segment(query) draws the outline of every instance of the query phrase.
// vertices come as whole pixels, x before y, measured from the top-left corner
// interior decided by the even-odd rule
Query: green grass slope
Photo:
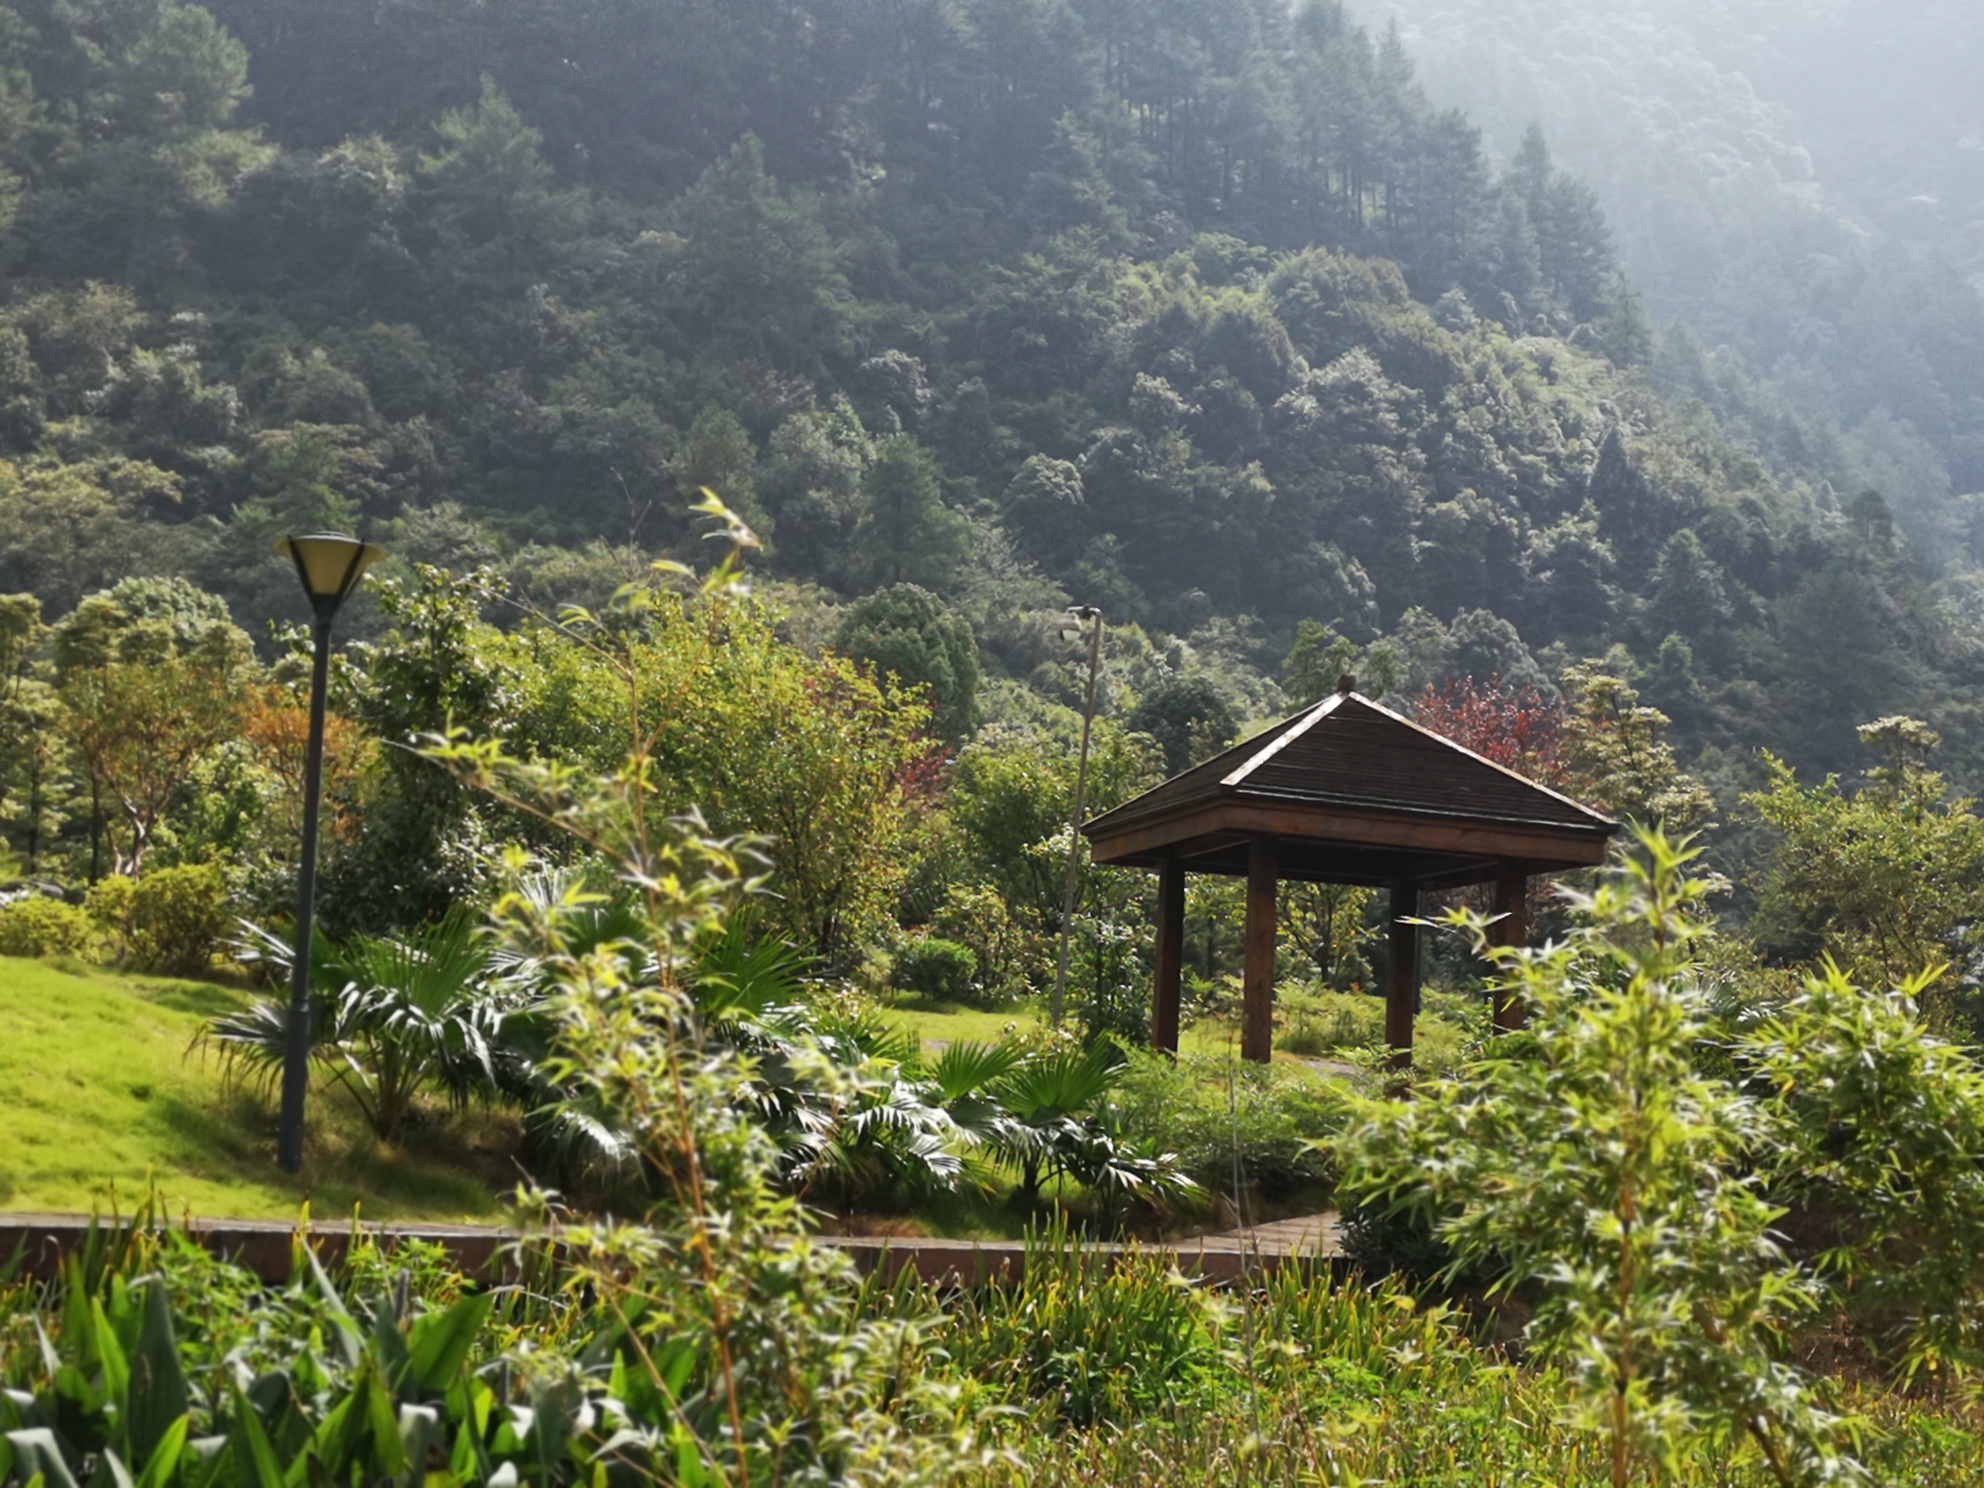
[[[227,1083],[215,1060],[190,1047],[205,1018],[244,1003],[247,994],[203,983],[126,977],[73,963],[0,958],[0,1210],[77,1212],[116,1202],[128,1210],[152,1182],[169,1213],[209,1217],[294,1217],[306,1199],[315,1218],[346,1217],[356,1203],[364,1219],[494,1220],[500,1216],[495,1194],[515,1178],[500,1153],[512,1143],[501,1122],[489,1117],[436,1123],[420,1128],[401,1151],[373,1143],[340,1094],[324,1087],[312,1091],[304,1172],[292,1179],[273,1164],[275,1121],[271,1096]]]

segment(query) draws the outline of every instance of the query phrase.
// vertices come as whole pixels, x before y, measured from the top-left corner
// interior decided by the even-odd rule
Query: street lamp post
[[[1056,977],[1050,1008],[1050,1025],[1058,1030],[1062,1019],[1069,959],[1069,941],[1079,879],[1080,829],[1085,803],[1085,790],[1103,630],[1102,612],[1093,606],[1079,606],[1070,610],[1078,625],[1083,621],[1091,622],[1088,676],[1075,791],[1071,821],[1071,836],[1067,865]]]
[[[278,539],[274,548],[292,561],[313,609],[313,659],[308,740],[304,775],[295,952],[286,1029],[277,1160],[284,1171],[298,1173],[302,1162],[305,1099],[310,1042],[310,973],[328,666],[333,618],[368,566],[384,554],[381,548],[341,534],[321,533]]]

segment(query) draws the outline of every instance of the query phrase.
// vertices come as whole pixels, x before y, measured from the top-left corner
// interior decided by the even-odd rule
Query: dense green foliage
[[[1154,1254],[1109,1259],[1052,1229],[1033,1236],[1019,1283],[960,1293],[858,1282],[828,1249],[800,1244],[785,1252],[757,1299],[783,1330],[776,1346],[751,1327],[737,1332],[747,1431],[773,1430],[783,1449],[743,1464],[724,1452],[718,1359],[707,1313],[687,1313],[628,1266],[673,1267],[692,1256],[622,1249],[625,1237],[576,1233],[561,1257],[525,1247],[526,1285],[481,1292],[420,1244],[360,1245],[335,1275],[304,1259],[288,1286],[264,1287],[174,1233],[104,1234],[54,1286],[0,1292],[0,1363],[8,1470],[82,1480],[111,1453],[155,1464],[153,1484],[278,1483],[295,1463],[327,1482],[411,1482],[607,1482],[1116,1483],[1318,1482],[1599,1484],[1610,1480],[1606,1455],[1561,1409],[1563,1374],[1515,1364],[1469,1337],[1464,1318],[1389,1288],[1331,1284],[1291,1267],[1227,1295],[1182,1283]],[[1867,1466],[1879,1482],[1956,1485],[1977,1471],[1979,1437],[1960,1409],[1863,1393],[1850,1402],[1868,1413]],[[1777,1480],[1766,1462],[1734,1441],[1693,1443],[1656,1482],[1756,1486]]]
[[[206,973],[223,952],[281,974],[303,787],[300,602],[270,540],[309,527],[361,530],[396,554],[345,612],[332,689],[313,1054],[386,1154],[497,1106],[532,1216],[573,1215],[531,1286],[476,1296],[431,1270],[255,1295],[175,1242],[151,1240],[0,1307],[4,1477],[117,1481],[893,1482],[1262,1474],[1330,1481],[1716,1481],[1961,1480],[1978,1453],[1954,1411],[1860,1438],[1847,1398],[1794,1363],[1801,1329],[1833,1326],[1877,1373],[1976,1378],[1984,1089],[1970,1054],[1984,833],[1960,786],[1984,777],[1984,648],[1969,512],[1922,451],[1964,471],[1966,320],[1953,321],[1920,429],[1845,391],[1851,433],[1643,317],[1594,196],[1531,131],[1498,169],[1469,121],[1424,96],[1396,32],[1376,39],[1332,0],[844,0],[636,6],[32,0],[0,17],[0,821],[11,870],[0,948]],[[1640,823],[1706,834],[1726,882],[1690,881],[1657,833],[1650,862],[1534,904],[1545,947],[1436,946],[1415,1098],[1378,1098],[1372,1069],[1379,901],[1360,888],[1301,886],[1282,901],[1283,1034],[1326,1071],[1146,1057],[1152,884],[1082,863],[1068,817],[1111,807],[1345,675],[1479,752]],[[1227,1298],[1083,1254],[1067,1224],[1117,1231],[1319,1198],[1342,1171],[1366,1262],[1485,1289],[1477,1327],[1522,1337],[1521,1363],[1403,1293],[1277,1280]],[[1020,1285],[957,1299],[859,1284],[805,1218],[977,1198],[1045,1228]],[[1241,912],[1234,885],[1197,882],[1186,900],[1189,1016],[1227,1018]],[[925,1048],[876,1015],[875,996],[1004,1008],[1046,998],[1073,1024]],[[246,1074],[276,1066],[281,1007],[222,999],[205,1038]],[[1483,993],[1522,989],[1529,1031],[1489,1040]],[[1086,666],[1069,600],[1105,612],[1102,676]],[[1711,934],[1702,902],[1731,883],[1731,935]],[[699,579],[701,535],[730,551]]]
[[[1681,858],[1655,837],[1644,873],[1598,890],[1586,933],[1551,949],[1498,957],[1528,1007],[1533,1049],[1506,1049],[1429,1089],[1423,1101],[1369,1110],[1341,1143],[1352,1193],[1443,1211],[1435,1236],[1453,1250],[1450,1273],[1486,1267],[1498,1289],[1541,1288],[1526,1336],[1541,1356],[1564,1363],[1574,1417],[1607,1437],[1611,1480],[1622,1488],[1656,1462],[1671,1470],[1691,1433],[1750,1433],[1783,1482],[1833,1481],[1834,1422],[1809,1404],[1795,1375],[1778,1356],[1777,1340],[1817,1305],[1813,1285],[1785,1264],[1770,1228],[1776,1217],[1747,1161],[1759,1137],[1760,1107],[1733,1084],[1696,1073],[1695,1046],[1707,1036],[1694,944],[1707,930],[1685,912],[1704,885],[1683,879]]]
[[[1966,729],[1977,647],[1956,550],[1917,518],[1915,487],[1794,414],[1686,369],[1683,340],[1653,354],[1593,199],[1534,139],[1496,174],[1468,122],[1422,97],[1399,42],[1364,32],[1334,4],[1113,6],[1098,1],[894,7],[845,2],[729,11],[716,28],[689,4],[539,14],[520,6],[31,6],[6,35],[10,103],[0,125],[13,208],[3,261],[9,460],[0,485],[0,587],[35,591],[51,619],[133,569],[196,576],[252,628],[298,604],[266,541],[286,527],[359,525],[412,561],[498,565],[521,598],[599,607],[647,554],[684,544],[683,496],[712,486],[768,539],[770,572],[800,581],[807,644],[835,641],[932,695],[938,735],[960,743],[977,717],[1037,717],[1015,682],[1056,704],[1072,700],[1051,617],[1070,595],[1138,625],[1105,711],[1160,710],[1160,734],[1269,713],[1298,622],[1389,645],[1406,695],[1449,674],[1553,682],[1566,663],[1613,647],[1729,794],[1757,741],[1802,767],[1851,765],[1853,723],[1904,710],[1946,727],[1958,780],[1977,774]],[[931,616],[840,616],[840,605],[904,583],[923,587],[972,632],[975,657]],[[99,813],[14,804],[36,788],[8,761],[4,809],[74,835]],[[1663,403],[1637,370],[1651,365],[1707,405]],[[1181,712],[1171,680],[1219,692]]]

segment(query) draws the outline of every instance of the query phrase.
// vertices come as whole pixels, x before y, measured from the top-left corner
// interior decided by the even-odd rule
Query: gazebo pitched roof
[[[1506,863],[1522,863],[1539,872],[1597,863],[1618,824],[1353,692],[1334,695],[1083,825],[1097,861],[1151,866],[1183,858],[1194,871],[1245,873],[1247,838],[1264,832],[1281,842],[1284,877],[1325,881],[1382,883],[1407,880],[1436,888],[1492,878]]]

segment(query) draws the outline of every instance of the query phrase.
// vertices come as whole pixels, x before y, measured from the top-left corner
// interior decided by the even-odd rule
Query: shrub
[[[1798,996],[1757,1018],[1729,1044],[1740,1080],[1770,1092],[1768,1137],[1756,1145],[1774,1203],[1787,1207],[1787,1230],[1804,1238],[1801,1250],[1848,1314],[1881,1336],[1905,1378],[1924,1374],[1944,1386],[1984,1373],[1984,1323],[1977,1300],[1984,1294],[1984,1176],[1976,1156],[1984,1147],[1984,1073],[1973,1053],[1932,1033],[1919,1001],[1938,986],[1934,966],[1889,993],[1856,986],[1831,963]]]
[[[1234,1155],[1239,1155],[1243,1181],[1257,1198],[1275,1201],[1330,1181],[1331,1163],[1313,1143],[1333,1130],[1330,1089],[1311,1071],[1280,1066],[1238,1065],[1214,1056],[1169,1057],[1140,1051],[1134,1054],[1112,1100],[1123,1134],[1176,1153],[1181,1168],[1209,1192],[1232,1196]]]
[[[913,941],[898,954],[892,976],[893,984],[900,989],[945,1002],[963,1001],[971,997],[978,972],[977,958],[968,947],[939,937],[931,936]]]
[[[1383,1042],[1385,1035],[1385,1000],[1365,994],[1327,991],[1291,990],[1277,995],[1286,1023],[1275,1037],[1276,1048],[1307,1057],[1354,1050]]]
[[[1091,1044],[1108,1037],[1130,1048],[1143,1048],[1151,1041],[1151,995],[1141,956],[1150,932],[1139,926],[1121,925],[1084,913],[1075,918],[1069,951],[1069,995],[1077,1009],[1085,1043]]]
[[[1602,1436],[1615,1485],[1658,1475],[1682,1441],[1750,1436],[1780,1482],[1839,1480],[1840,1427],[1782,1351],[1785,1330],[1821,1306],[1821,1289],[1786,1256],[1772,1228],[1781,1213],[1763,1191],[1755,1153],[1769,1133],[1757,1101],[1733,1083],[1699,1074],[1693,1061],[1708,1024],[1695,947],[1710,931],[1695,912],[1708,886],[1684,871],[1693,855],[1652,832],[1640,834],[1641,856],[1620,866],[1590,894],[1572,900],[1582,920],[1567,940],[1539,949],[1491,946],[1480,916],[1460,916],[1502,980],[1531,1010],[1527,1033],[1508,1036],[1450,1078],[1420,1082],[1409,1099],[1351,1099],[1352,1117],[1336,1144],[1347,1195],[1394,1211],[1425,1210],[1431,1237],[1452,1250],[1448,1271],[1477,1266],[1489,1276],[1491,1293],[1530,1289],[1537,1300],[1524,1337],[1533,1358],[1562,1367],[1571,1417]]]
[[[148,970],[195,977],[208,970],[225,925],[227,892],[220,866],[207,863],[157,869],[136,880],[113,875],[93,886],[88,899],[88,913],[111,939],[118,956]]]
[[[398,940],[355,935],[340,943],[319,940],[312,954],[313,1003],[310,1051],[354,1101],[379,1140],[395,1144],[420,1092],[433,1085],[442,1086],[455,1108],[523,1087],[527,1079],[509,1015],[523,999],[522,987],[481,931],[474,910],[460,905],[442,919],[417,927]],[[277,996],[211,1021],[203,1037],[228,1061],[273,1081],[285,1062],[288,1035],[285,1000]],[[286,976],[294,964],[288,945],[257,928],[255,952]]]
[[[0,955],[27,957],[86,954],[96,940],[95,927],[89,915],[82,909],[55,898],[39,895],[31,895],[0,906]]]
[[[1330,991],[1312,986],[1277,991],[1277,1003],[1282,1023],[1275,1036],[1276,1050],[1307,1057],[1343,1059],[1385,1042],[1385,999],[1364,993]],[[1479,994],[1424,989],[1414,1037],[1414,1066],[1424,1074],[1446,1073],[1459,1065],[1486,1030],[1483,999]]]
[[[1495,1279],[1491,1264],[1478,1261],[1457,1266],[1454,1250],[1437,1236],[1436,1227],[1443,1216],[1429,1203],[1393,1204],[1369,1201],[1344,1205],[1340,1215],[1342,1253],[1346,1259],[1366,1275],[1387,1278],[1414,1291],[1436,1284],[1449,1288],[1485,1287]]]
[[[132,902],[136,881],[122,874],[113,874],[99,880],[89,888],[85,903],[87,916],[106,939],[106,949],[111,958],[121,960],[128,954],[127,941]]]
[[[1025,996],[1029,990],[1028,973],[1037,949],[1028,934],[1013,918],[999,892],[989,886],[973,884],[950,884],[930,921],[928,933],[969,948],[978,961],[973,1000],[984,1006],[1000,1006]]]

